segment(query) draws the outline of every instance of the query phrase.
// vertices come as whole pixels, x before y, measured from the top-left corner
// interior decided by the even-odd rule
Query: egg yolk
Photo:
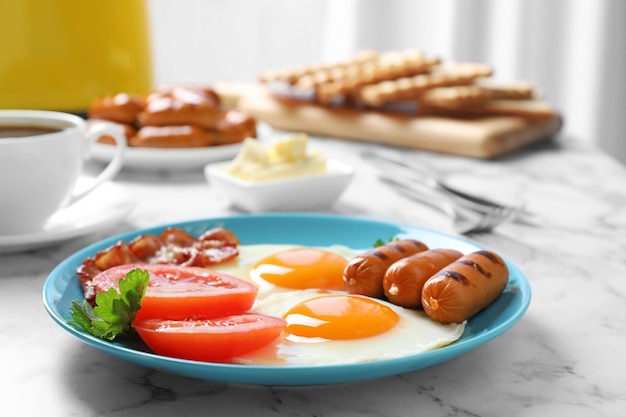
[[[316,297],[300,303],[291,308],[282,318],[288,322],[285,331],[290,335],[306,338],[315,338],[311,341],[356,339],[374,336],[388,331],[398,323],[399,317],[395,311],[373,299],[363,297],[347,295],[329,295]]]
[[[304,289],[313,288],[335,290],[344,290],[345,286],[342,276],[348,261],[341,256],[331,252],[312,248],[296,248],[273,254],[257,262],[251,271],[251,276],[254,280],[259,278],[278,286],[293,289]]]

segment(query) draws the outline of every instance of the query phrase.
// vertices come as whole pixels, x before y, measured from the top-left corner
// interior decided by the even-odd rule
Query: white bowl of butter
[[[279,211],[294,211],[328,207],[338,198],[351,181],[354,171],[352,167],[339,161],[327,158],[320,151],[308,149],[308,136],[304,134],[289,134],[266,145],[254,139],[246,139],[240,151],[232,161],[209,164],[204,169],[205,176],[211,187],[229,198],[233,206],[250,212]]]

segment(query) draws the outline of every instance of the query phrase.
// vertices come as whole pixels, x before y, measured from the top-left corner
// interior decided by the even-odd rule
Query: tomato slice
[[[266,346],[278,337],[286,325],[285,321],[279,318],[260,314],[247,313],[249,314],[236,315],[209,320],[172,320],[148,319],[134,322],[133,326],[139,335],[149,348],[159,355],[183,359],[211,362],[225,362],[235,357],[248,353]]]
[[[137,312],[136,320],[155,318],[175,320],[212,318],[244,313],[251,308],[255,300],[258,288],[252,284],[233,276],[197,267],[185,267],[173,265],[149,264],[129,264],[110,268],[98,274],[93,280],[94,285],[97,291],[106,291],[110,288],[116,288],[119,292],[119,280],[132,270],[138,268],[149,271],[150,281],[141,305],[141,309]]]

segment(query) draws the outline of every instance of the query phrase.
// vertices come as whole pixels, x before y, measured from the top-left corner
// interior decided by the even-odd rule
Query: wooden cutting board
[[[308,133],[312,135],[334,137],[350,140],[366,141],[407,148],[485,159],[495,158],[522,148],[528,145],[554,136],[562,127],[562,118],[558,115],[547,118],[531,118],[516,116],[495,116],[466,119],[435,116],[414,116],[345,108],[330,108],[311,103],[283,99],[272,95],[262,86],[257,85],[228,83],[216,85],[216,89],[229,104],[278,129]]]

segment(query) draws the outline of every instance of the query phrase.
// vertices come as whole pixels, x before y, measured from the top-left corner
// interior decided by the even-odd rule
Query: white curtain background
[[[564,134],[598,145],[624,163],[626,158],[626,1],[620,0],[244,0],[148,0],[151,22],[155,83],[176,82],[212,82],[232,80],[253,81],[262,69],[346,59],[361,49],[396,50],[416,48],[447,61],[476,61],[492,64],[495,78],[505,80],[526,80],[534,82],[549,102],[556,106],[565,116]]]

